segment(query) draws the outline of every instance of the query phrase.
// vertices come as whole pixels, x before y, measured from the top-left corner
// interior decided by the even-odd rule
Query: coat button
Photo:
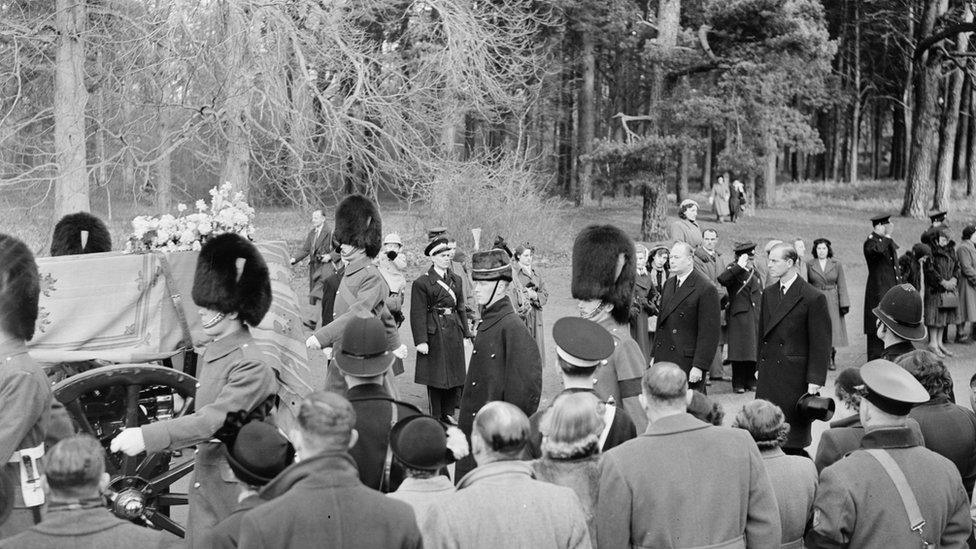
[[[474,381],[473,380],[471,385],[474,386],[478,385],[476,384],[478,383]]]
[[[195,384],[195,387],[199,389],[201,385],[199,382]]]
[[[491,358],[495,358],[496,355],[495,354],[491,354],[490,357]]]
[[[674,346],[670,346],[669,350],[674,351],[675,349],[675,347]]]
[[[477,350],[473,350],[472,353],[472,354],[476,354],[477,352]]]
[[[193,486],[194,488],[199,489],[201,485],[199,482],[195,482]]]
[[[676,334],[677,332],[676,328],[675,330],[674,328],[672,331],[673,334]]]

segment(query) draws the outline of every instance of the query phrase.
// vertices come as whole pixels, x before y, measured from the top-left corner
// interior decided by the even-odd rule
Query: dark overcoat
[[[863,252],[868,269],[868,277],[865,287],[865,293],[863,315],[863,329],[865,334],[876,334],[876,318],[872,311],[880,302],[886,292],[898,283],[898,263],[897,246],[890,237],[882,237],[875,233],[871,233],[863,245]]]
[[[527,328],[515,311],[510,300],[506,296],[485,309],[474,342],[474,347],[460,404],[459,426],[470,439],[474,417],[484,404],[498,400],[508,402],[520,408],[529,417],[538,409],[542,385],[542,365],[537,345]],[[459,479],[474,466],[473,460],[470,456],[457,464],[455,480]]]
[[[297,262],[307,257],[309,258],[309,292],[312,304],[318,299],[322,298],[324,280],[336,271],[336,266],[339,262],[339,255],[332,249],[332,231],[324,224],[317,236],[317,229],[313,228],[306,236],[299,254],[292,259]]]
[[[763,288],[759,272],[755,269],[747,270],[735,263],[731,263],[724,272],[718,276],[718,281],[727,289],[730,301],[727,313],[727,360],[739,362],[756,362],[759,319],[759,310]]]
[[[353,460],[348,453],[333,451],[306,457],[286,469],[261,490],[260,495],[269,501],[247,512],[242,518],[238,548],[243,549],[316,549],[324,547],[349,547],[403,549],[420,549],[423,544],[414,513],[410,506],[362,485]]]
[[[678,276],[673,276],[666,281],[662,297],[655,338],[653,356],[655,362],[671,362],[676,364],[687,374],[694,368],[699,368],[705,377],[708,372],[717,349],[720,337],[720,304],[718,292],[713,282],[696,270],[692,270],[681,286],[677,286]]]
[[[248,497],[241,501],[232,513],[211,529],[204,541],[204,547],[211,549],[236,549],[239,543],[240,527],[244,514],[265,501],[255,494]]]
[[[356,429],[359,434],[358,440],[349,453],[356,462],[361,482],[368,487],[385,492],[395,491],[403,481],[405,474],[396,459],[391,463],[390,484],[381,488],[391,426],[395,423],[393,416],[393,405],[397,408],[397,421],[422,413],[419,409],[408,403],[395,400],[383,386],[375,384],[365,384],[347,389],[346,396],[356,413]]]
[[[759,327],[757,399],[767,399],[781,408],[791,428],[787,439],[783,446],[787,448],[803,448],[811,444],[810,421],[796,415],[796,403],[807,391],[807,384],[824,385],[832,346],[830,319],[825,295],[797,276],[784,297],[779,283],[768,286],[763,292]]]
[[[925,447],[949,459],[958,469],[968,496],[971,496],[976,482],[976,415],[971,411],[950,401],[945,395],[938,395],[927,402],[915,406],[909,415],[919,423],[923,437]]]
[[[654,304],[653,280],[650,271],[643,274],[638,274],[635,281],[634,298],[630,313],[629,323],[631,336],[638,344],[645,359],[650,359],[651,345],[648,329],[648,316],[655,314],[657,310]]]
[[[417,353],[415,383],[442,389],[447,389],[463,386],[465,378],[464,338],[468,336],[461,277],[448,271],[443,279],[433,267],[413,281],[411,291],[410,322],[415,346],[427,342],[429,350],[426,355]],[[442,284],[448,286],[454,293],[454,297]]]

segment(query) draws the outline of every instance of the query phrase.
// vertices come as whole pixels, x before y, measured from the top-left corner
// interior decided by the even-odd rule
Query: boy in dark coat
[[[479,304],[484,306],[481,323],[474,341],[474,348],[461,400],[459,426],[466,436],[471,437],[473,419],[480,408],[489,401],[504,401],[513,404],[529,417],[538,409],[542,386],[542,365],[538,347],[524,323],[516,313],[507,293],[508,285],[513,278],[509,255],[504,250],[494,249],[486,252],[476,252],[472,257],[473,292]],[[456,483],[475,466],[473,458],[469,456],[457,463],[455,475]]]

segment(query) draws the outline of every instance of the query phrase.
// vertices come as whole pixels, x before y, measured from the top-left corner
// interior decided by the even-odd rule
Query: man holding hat
[[[473,292],[478,303],[484,306],[481,323],[474,341],[474,348],[461,399],[459,421],[460,429],[470,438],[475,416],[484,404],[490,401],[503,401],[516,405],[527,417],[538,409],[542,385],[542,365],[538,347],[527,327],[515,311],[507,290],[512,278],[510,256],[502,250],[494,249],[486,252],[476,252],[472,257]],[[465,473],[474,468],[474,460],[470,456],[457,463],[454,480],[460,481]]]
[[[594,389],[594,376],[598,367],[604,364],[614,351],[614,341],[612,336],[599,325],[590,320],[574,317],[564,317],[555,322],[552,329],[553,337],[556,345],[557,363],[562,373],[564,390],[551,399],[553,403],[560,395],[581,392],[597,393]],[[637,436],[636,427],[627,411],[612,405],[606,405],[604,415],[604,429],[600,435],[601,451],[605,452]],[[531,435],[527,446],[529,455],[534,458],[540,458],[542,437],[540,423],[547,410],[539,410],[530,417]]]
[[[911,284],[904,283],[893,287],[886,292],[878,306],[873,309],[872,313],[876,318],[876,337],[883,342],[882,358],[893,362],[902,355],[914,351],[913,341],[924,341],[927,337],[927,329],[923,321],[923,301],[921,295]]]
[[[265,502],[258,494],[259,490],[288,467],[295,461],[295,449],[274,425],[254,418],[241,426],[238,422],[239,418],[248,416],[246,412],[242,410],[234,414],[229,414],[222,433],[218,433],[217,438],[224,442],[228,464],[240,486],[237,508],[227,517],[219,523],[207,534],[203,546],[212,549],[235,549],[238,545],[241,520],[246,512]]]
[[[733,391],[738,394],[755,389],[755,373],[757,358],[757,349],[759,318],[759,307],[761,303],[763,284],[762,278],[754,263],[756,243],[749,241],[734,245],[735,262],[730,264],[718,277],[718,282],[726,288],[729,296],[729,304],[726,314],[727,322],[728,358],[732,366],[732,383]]]
[[[384,376],[395,358],[388,346],[384,323],[376,317],[356,316],[348,322],[340,340],[335,347],[334,362],[343,375],[348,389],[345,394],[356,414],[357,419],[355,425],[358,435],[358,440],[349,451],[358,466],[360,480],[368,487],[385,493],[395,490],[403,479],[403,471],[392,459],[389,437],[391,426],[401,419],[422,413],[415,406],[395,399],[384,385]]]
[[[897,246],[891,237],[892,225],[889,214],[880,214],[871,218],[873,230],[864,243],[863,252],[868,270],[868,277],[865,288],[863,326],[867,341],[867,359],[871,360],[882,357],[884,344],[876,335],[877,329],[875,316],[872,311],[878,306],[886,292],[899,282]]]
[[[460,401],[461,391],[465,381],[465,363],[464,340],[471,337],[465,313],[463,287],[461,277],[450,270],[451,252],[446,238],[438,237],[429,242],[425,249],[425,255],[431,259],[432,264],[428,271],[413,281],[411,293],[410,323],[417,354],[415,382],[427,387],[430,415],[441,420],[453,422],[452,417]]]
[[[865,393],[860,406],[861,421],[866,431],[859,449],[822,471],[815,501],[812,527],[806,537],[807,548],[846,547],[889,549],[928,547],[965,547],[973,528],[969,515],[969,502],[958,470],[949,460],[921,446],[905,421],[913,405],[928,401],[929,396],[924,387],[908,372],[890,361],[879,359],[868,362],[861,369]]]
[[[642,432],[646,426],[646,420],[639,402],[641,376],[648,364],[638,344],[631,336],[628,324],[636,277],[636,254],[634,242],[620,229],[612,225],[592,225],[583,229],[576,237],[573,248],[571,294],[577,300],[580,317],[594,321],[608,331],[614,340],[614,350],[606,362],[596,368],[594,388],[599,398],[626,410],[635,423],[638,432]]]

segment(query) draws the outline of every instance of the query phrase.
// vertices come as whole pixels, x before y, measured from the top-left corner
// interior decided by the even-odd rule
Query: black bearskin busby
[[[239,319],[251,326],[257,326],[270,308],[272,294],[268,267],[260,253],[251,242],[238,234],[226,233],[211,238],[204,244],[198,257],[192,291],[192,298],[196,305],[223,313],[237,312]],[[239,266],[239,259],[244,265]]]
[[[345,244],[364,249],[367,256],[373,259],[377,256],[382,246],[382,224],[378,208],[372,200],[362,195],[355,194],[348,196],[341,201],[336,208],[333,235],[340,244]]]
[[[32,339],[38,314],[38,303],[40,291],[38,269],[32,253],[24,243],[10,235],[0,234],[0,327],[9,335],[26,341]]]
[[[54,229],[51,246],[51,256],[58,256],[107,252],[112,250],[111,236],[107,227],[98,217],[86,212],[77,212],[63,217],[56,225]],[[87,236],[83,236],[83,232],[87,232]]]
[[[611,225],[592,225],[583,229],[576,237],[573,248],[571,293],[573,298],[581,300],[600,300],[613,306],[612,315],[618,322],[628,322],[635,284],[636,272],[635,243],[620,229]]]

